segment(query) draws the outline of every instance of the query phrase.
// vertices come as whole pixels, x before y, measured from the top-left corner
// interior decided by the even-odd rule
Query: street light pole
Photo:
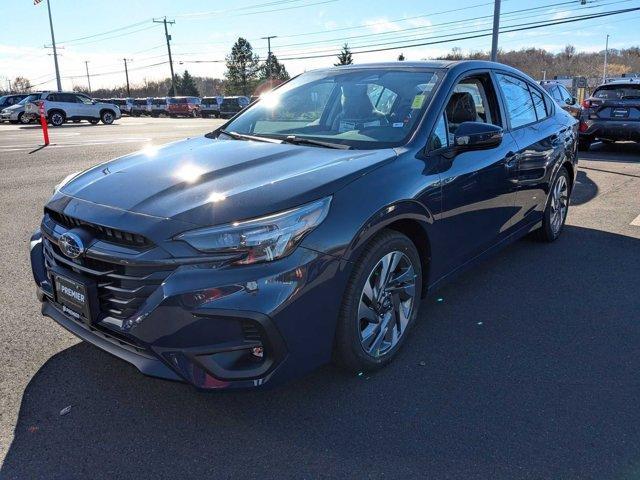
[[[89,94],[91,94],[92,90],[91,91],[90,77],[89,73],[88,66],[89,61],[85,61],[86,73],[87,77]]]
[[[609,34],[607,34],[606,37],[606,44],[604,60],[603,77],[603,83],[606,83],[607,74],[608,60],[608,52]]]
[[[492,42],[491,57],[491,61],[497,61],[498,41],[500,21],[500,16],[501,0],[494,0],[494,10],[493,27]]]
[[[267,77],[269,79],[271,79],[271,65],[270,63],[272,54],[271,47],[271,39],[276,38],[278,37],[274,35],[272,36],[263,37],[260,39],[266,39],[268,43],[268,54],[266,63]]]
[[[127,61],[131,61],[131,59],[123,58],[125,70],[126,80],[127,93],[127,97],[130,97],[130,87],[128,74]]]
[[[50,0],[47,0],[48,15],[49,19],[51,36],[52,42],[54,61],[58,91],[62,91],[61,84],[61,80],[59,70],[56,45],[53,26],[52,19],[50,4]]]
[[[164,27],[169,59],[171,75],[172,96],[176,96],[175,77],[174,73],[172,57],[170,44],[171,36],[168,32],[167,24],[175,24],[175,20],[169,21],[164,16],[163,20],[157,20],[153,19],[153,23],[164,23]]]

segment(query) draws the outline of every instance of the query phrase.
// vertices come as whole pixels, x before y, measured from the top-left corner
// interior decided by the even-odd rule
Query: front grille
[[[148,248],[154,245],[152,242],[142,235],[111,228],[77,219],[69,216],[49,209],[45,209],[45,213],[58,224],[70,229],[81,226],[91,232],[95,237],[113,243],[128,246],[132,246],[140,248]]]
[[[81,274],[96,281],[98,289],[100,311],[101,315],[123,320],[128,318],[135,314],[149,296],[176,267],[170,266],[136,266],[124,265],[83,257],[79,259],[72,260],[64,256],[57,245],[47,239],[44,242],[45,265],[48,269],[54,266],[58,266]]]

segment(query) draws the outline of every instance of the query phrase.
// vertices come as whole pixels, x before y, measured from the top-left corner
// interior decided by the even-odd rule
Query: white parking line
[[[639,215],[629,224],[632,226],[636,226],[640,227],[640,215]]]

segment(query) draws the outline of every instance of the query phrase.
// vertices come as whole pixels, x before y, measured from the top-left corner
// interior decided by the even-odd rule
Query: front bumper
[[[209,265],[184,265],[177,267],[147,299],[129,321],[119,321],[103,314],[94,322],[81,321],[63,313],[61,305],[57,302],[45,258],[44,245],[54,239],[37,232],[32,239],[31,263],[43,314],[51,318],[75,335],[132,364],[145,374],[170,380],[182,380],[202,389],[252,388],[275,385],[308,372],[330,360],[335,326],[346,274],[338,259],[300,247],[286,259],[262,265],[216,269]],[[68,267],[60,261],[59,266]]]
[[[0,122],[9,121],[18,121],[18,117],[20,113],[20,111],[11,111],[8,113],[0,113]]]
[[[602,120],[586,119],[581,122],[587,127],[580,132],[580,136],[587,138],[602,138],[615,141],[627,141],[625,140],[640,142],[640,121],[636,121],[630,120],[626,121],[622,120]]]

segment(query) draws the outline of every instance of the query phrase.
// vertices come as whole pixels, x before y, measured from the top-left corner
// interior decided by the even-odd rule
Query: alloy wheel
[[[416,276],[414,267],[408,256],[399,251],[392,251],[381,258],[368,276],[362,291],[358,308],[358,320],[361,346],[368,355],[378,358],[384,355],[394,348],[404,333],[411,317],[414,306],[416,294],[415,281]]]
[[[568,187],[566,178],[564,175],[560,175],[554,184],[551,201],[551,228],[554,235],[557,235],[561,228],[567,212],[568,202]]]
[[[59,126],[63,124],[64,122],[64,117],[59,113],[55,113],[51,115],[51,124],[54,126]]]
[[[112,114],[107,112],[108,113],[104,113],[102,119],[105,124],[111,124],[113,121],[113,116]]]

